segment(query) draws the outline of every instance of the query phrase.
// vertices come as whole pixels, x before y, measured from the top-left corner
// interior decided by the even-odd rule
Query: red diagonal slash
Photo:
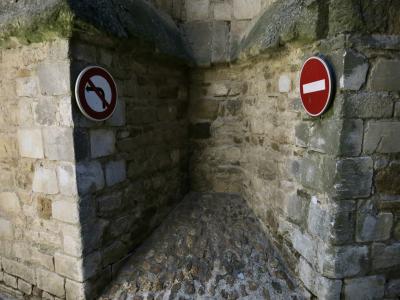
[[[105,99],[102,94],[98,92],[97,88],[93,82],[92,82],[90,78],[89,77],[88,82],[89,86],[94,90],[96,94],[100,99],[102,102],[104,108],[104,105],[107,109],[109,106],[109,104]]]

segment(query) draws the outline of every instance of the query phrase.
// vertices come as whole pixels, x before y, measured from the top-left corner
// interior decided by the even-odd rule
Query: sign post
[[[326,60],[318,56],[312,56],[305,61],[301,70],[300,77],[300,93],[303,106],[307,113],[314,117],[322,115],[327,109],[333,97],[334,85],[334,79],[333,72]]]
[[[95,66],[91,66],[86,68],[80,73],[76,82],[75,91],[75,95],[78,106],[83,114],[88,118],[94,121],[103,121],[111,117],[115,110],[117,102],[117,92],[116,85],[111,75],[103,68]]]

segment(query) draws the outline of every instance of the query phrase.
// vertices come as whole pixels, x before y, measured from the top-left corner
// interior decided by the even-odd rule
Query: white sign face
[[[108,119],[113,113],[115,111],[117,99],[117,94],[116,85],[111,75],[104,69],[100,67],[87,67],[79,74],[75,88],[75,94],[77,103],[82,113],[88,118],[95,121],[102,121]]]

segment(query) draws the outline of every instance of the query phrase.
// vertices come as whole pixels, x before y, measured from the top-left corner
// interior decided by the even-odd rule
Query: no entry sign
[[[76,82],[75,93],[77,103],[82,113],[88,118],[95,121],[102,121],[108,119],[112,115],[115,110],[117,101],[117,92],[116,85],[111,75],[103,68],[95,66],[91,66],[86,68],[80,73]]]
[[[319,116],[326,111],[333,96],[333,87],[334,77],[330,67],[326,61],[322,57],[314,56],[306,60],[301,70],[300,77],[300,93],[303,106],[307,113],[312,116]]]

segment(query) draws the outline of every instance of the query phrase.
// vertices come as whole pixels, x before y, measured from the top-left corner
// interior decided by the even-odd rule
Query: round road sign
[[[303,106],[307,113],[312,116],[319,116],[326,111],[333,96],[334,82],[333,78],[334,78],[332,71],[326,60],[325,61],[322,57],[314,56],[307,59],[303,65],[300,75],[300,93]]]
[[[80,73],[76,82],[75,93],[77,103],[82,113],[88,118],[95,121],[102,121],[108,119],[112,115],[115,110],[117,102],[117,92],[116,85],[111,75],[103,68],[95,66],[91,66],[86,68]]]

